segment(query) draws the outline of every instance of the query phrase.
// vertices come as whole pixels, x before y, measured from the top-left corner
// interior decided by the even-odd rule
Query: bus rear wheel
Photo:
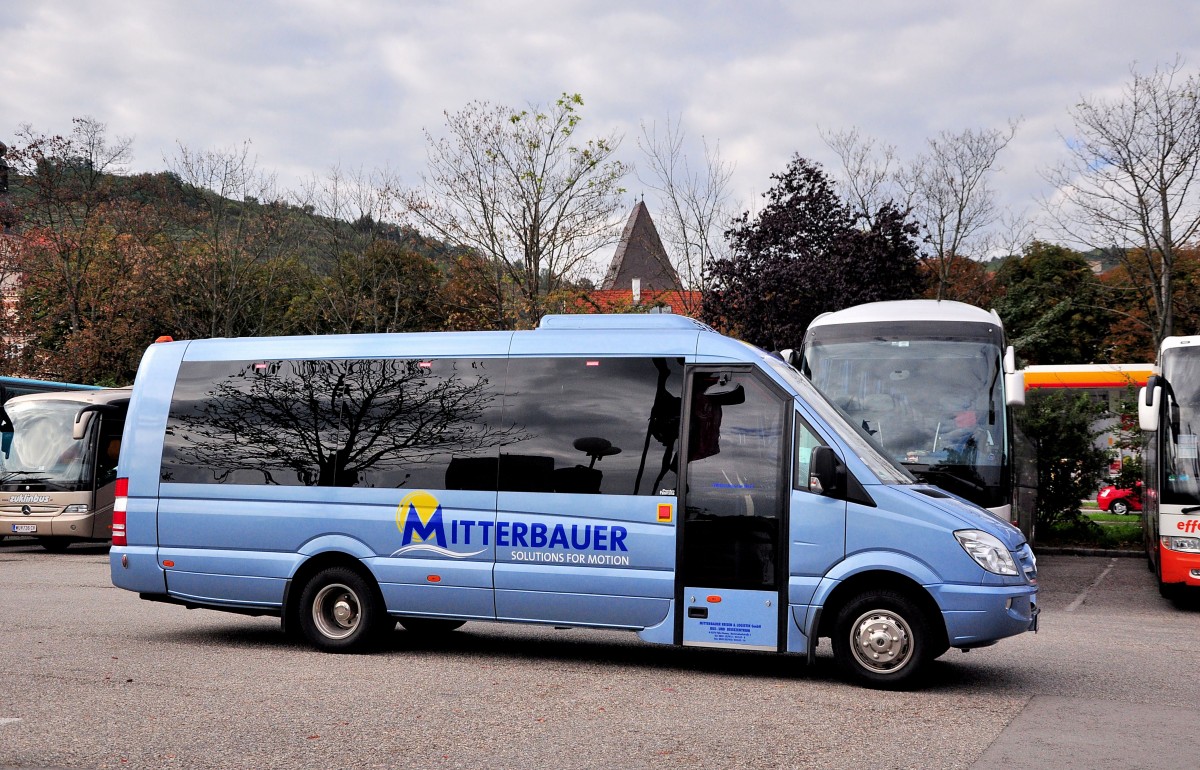
[[[901,689],[918,684],[931,658],[932,633],[924,612],[904,594],[880,590],[862,594],[845,605],[838,614],[832,642],[835,660],[853,678],[862,684],[879,689]]]
[[[370,650],[377,644],[383,631],[388,625],[388,617],[382,602],[372,584],[358,572],[345,567],[330,567],[316,574],[307,582],[300,596],[299,621],[304,636],[316,647],[324,651],[340,653],[356,653]]]

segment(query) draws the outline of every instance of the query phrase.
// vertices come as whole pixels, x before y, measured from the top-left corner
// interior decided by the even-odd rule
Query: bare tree
[[[702,291],[707,287],[707,269],[714,258],[720,258],[728,254],[724,234],[733,218],[729,197],[729,185],[734,167],[721,158],[719,143],[703,141],[704,159],[699,168],[694,167],[684,150],[685,136],[679,121],[668,118],[661,134],[656,123],[642,124],[638,145],[649,168],[648,179],[638,175],[639,180],[657,193],[663,210],[658,214],[661,232],[673,256],[672,262],[686,289]],[[698,306],[683,311],[700,311]]]
[[[348,170],[335,166],[322,175],[314,174],[303,183],[294,203],[310,214],[311,222],[318,237],[313,245],[326,261],[335,262],[344,253],[362,253],[377,238],[379,230],[373,226],[394,213],[401,186],[399,175],[389,168],[375,169],[368,172],[361,168]]]
[[[1194,242],[1200,229],[1200,80],[1195,73],[1184,76],[1184,63],[1178,58],[1170,65],[1159,65],[1148,75],[1131,68],[1131,80],[1120,97],[1110,100],[1098,97],[1081,100],[1071,112],[1075,125],[1073,134],[1064,138],[1070,157],[1045,175],[1058,191],[1045,205],[1066,238],[1093,248],[1116,248],[1132,280],[1147,302],[1155,344],[1174,332],[1174,276],[1179,250]]]
[[[838,184],[844,198],[869,220],[873,220],[873,213],[881,210],[886,203],[891,202],[902,211],[910,209],[910,201],[896,199],[903,194],[897,185],[899,166],[895,145],[881,143],[870,137],[863,136],[857,128],[836,131],[819,131],[823,141],[841,159],[842,171]]]
[[[276,187],[274,175],[259,169],[248,141],[235,148],[194,151],[180,144],[176,158],[167,160],[170,170],[192,189],[188,201],[178,212],[190,236],[179,243],[183,279],[189,286],[178,297],[177,319],[183,333],[201,337],[278,333],[288,294],[280,289],[289,278],[290,259],[294,254],[295,222]]]
[[[861,135],[857,129],[822,134],[824,141],[841,159],[843,178],[841,186],[849,200],[870,222],[888,201],[917,220],[930,250],[923,259],[935,283],[936,298],[951,298],[957,260],[980,258],[1022,229],[1009,221],[1004,222],[1005,235],[999,237],[992,227],[1004,219],[989,183],[999,154],[1014,137],[1019,122],[1013,121],[1004,129],[966,129],[958,133],[945,131],[927,141],[925,151],[907,163],[899,162],[895,147]]]
[[[616,134],[576,142],[582,98],[566,93],[547,109],[533,104],[526,111],[475,101],[457,113],[446,113],[447,137],[436,139],[426,131],[428,164],[422,188],[405,194],[405,208],[417,223],[452,245],[468,248],[481,257],[476,264],[492,271],[496,324],[535,324],[543,312],[544,297],[583,273],[589,256],[619,236],[618,211],[626,165],[612,158],[621,140]]]
[[[899,182],[915,216],[925,229],[932,252],[927,261],[936,284],[936,298],[944,299],[952,285],[951,277],[955,259],[983,257],[989,248],[988,228],[996,222],[999,216],[989,178],[994,171],[997,157],[1015,135],[1017,123],[1011,121],[1007,129],[967,129],[957,134],[944,132],[927,141],[927,150],[910,164],[901,175]]]

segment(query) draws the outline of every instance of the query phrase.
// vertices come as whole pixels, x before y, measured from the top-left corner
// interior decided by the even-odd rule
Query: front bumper
[[[942,610],[950,646],[963,648],[985,646],[1001,639],[1029,631],[1038,631],[1040,609],[1037,603],[1037,587],[1028,585],[994,586],[942,585],[933,590],[934,596]]]
[[[1176,551],[1167,549],[1160,544],[1159,557],[1163,584],[1180,584],[1193,587],[1200,587],[1200,554],[1196,553]]]
[[[9,536],[54,537],[72,537],[86,539],[92,539],[95,516],[92,512],[79,514],[61,514],[53,516],[26,516],[18,514],[0,514],[0,535]],[[101,537],[109,537],[112,533],[106,532]]]

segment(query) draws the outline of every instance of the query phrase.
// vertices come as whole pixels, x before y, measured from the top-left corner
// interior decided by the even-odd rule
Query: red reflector
[[[427,369],[432,368],[432,361],[423,361],[419,363],[419,367]]]
[[[164,567],[174,567],[175,565],[174,561],[172,560],[164,560],[163,563],[162,563]]]
[[[711,595],[706,598],[707,603],[720,603],[723,599],[717,595]]]
[[[590,360],[586,362],[586,366],[591,367],[597,367],[600,365],[600,361],[596,360]]]
[[[438,575],[428,575],[427,578],[428,582],[437,583],[441,581],[441,577]]]
[[[112,536],[112,546],[127,546],[126,526],[128,498],[128,478],[118,478],[115,483],[115,497],[113,511]]]
[[[174,341],[172,336],[168,335],[163,335],[156,338],[155,343],[159,343],[172,342]]]

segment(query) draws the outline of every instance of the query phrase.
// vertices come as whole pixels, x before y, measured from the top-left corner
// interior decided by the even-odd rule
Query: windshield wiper
[[[61,480],[56,480],[44,475],[37,475],[32,471],[7,471],[0,479],[0,486],[19,485],[41,485],[45,487],[45,491],[72,491],[72,483],[65,483]]]
[[[969,480],[950,472],[932,467],[922,471],[914,471],[914,475],[926,475],[943,477],[968,487],[976,491],[981,492],[986,491],[986,487],[977,484]]]
[[[12,470],[4,472],[3,476],[0,476],[0,483],[7,483],[12,479],[18,477],[23,477],[34,476],[34,481],[43,481],[47,478],[44,476],[35,476],[40,472],[20,470]]]

